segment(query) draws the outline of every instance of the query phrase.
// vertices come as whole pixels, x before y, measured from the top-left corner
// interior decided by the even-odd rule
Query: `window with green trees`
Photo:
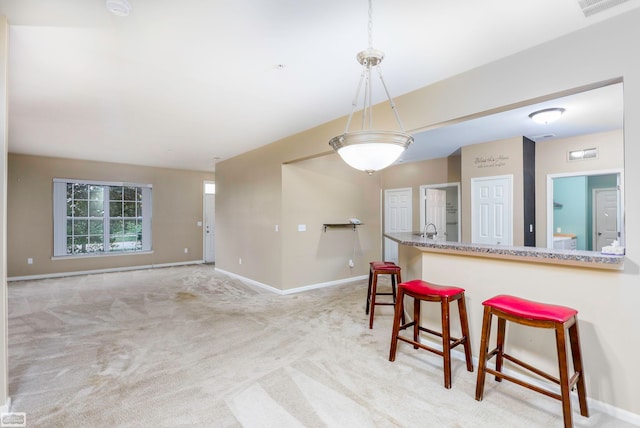
[[[151,247],[151,185],[73,181],[61,179],[54,179],[54,256],[61,256],[149,251]]]

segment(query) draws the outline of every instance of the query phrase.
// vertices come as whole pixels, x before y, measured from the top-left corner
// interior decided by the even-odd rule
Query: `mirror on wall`
[[[624,195],[623,82],[610,82],[584,90],[567,91],[560,96],[506,110],[499,113],[469,119],[414,134],[415,142],[402,158],[402,162],[412,162],[430,159],[441,159],[450,163],[452,158],[460,157],[459,190],[455,204],[459,211],[454,240],[446,219],[443,225],[447,231],[447,241],[473,242],[473,225],[470,188],[472,180],[482,177],[513,175],[513,245],[525,245],[553,248],[572,248],[599,252],[604,245],[609,245],[613,237],[623,242]],[[530,118],[531,113],[552,108],[563,109],[563,113],[554,123],[536,123]],[[421,224],[426,224],[425,213],[430,212],[429,203],[425,196],[421,201]],[[421,195],[427,187],[446,187],[446,183],[422,183]],[[439,205],[452,206],[452,202],[445,200]],[[560,196],[567,191],[573,198]],[[578,193],[573,186],[581,186]]]

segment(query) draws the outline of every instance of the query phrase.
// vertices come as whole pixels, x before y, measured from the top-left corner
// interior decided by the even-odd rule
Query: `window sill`
[[[76,259],[91,258],[110,257],[121,256],[144,255],[152,254],[154,253],[153,249],[148,251],[126,252],[117,252],[101,253],[79,254],[75,255],[55,256],[51,257],[51,260],[55,261],[58,260],[65,260]]]

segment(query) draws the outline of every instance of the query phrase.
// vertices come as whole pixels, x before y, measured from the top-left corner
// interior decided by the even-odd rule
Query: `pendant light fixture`
[[[372,0],[369,0],[369,10],[368,33],[369,48],[357,54],[357,60],[362,66],[362,71],[360,79],[352,105],[352,110],[348,118],[344,133],[331,139],[329,143],[347,164],[356,169],[364,171],[371,175],[374,172],[382,169],[394,163],[413,141],[413,137],[405,132],[394,103],[385,84],[380,66],[384,53],[372,47]],[[371,71],[374,66],[376,70],[399,128],[399,131],[373,130],[372,87]],[[364,82],[364,87],[361,129],[357,131],[349,131],[354,112],[358,105],[358,99]]]

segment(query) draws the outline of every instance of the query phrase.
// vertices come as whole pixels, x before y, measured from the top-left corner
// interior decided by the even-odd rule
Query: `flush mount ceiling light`
[[[354,168],[371,174],[394,163],[413,141],[413,137],[405,132],[394,104],[384,81],[380,65],[385,53],[372,48],[372,1],[369,0],[369,23],[368,28],[369,48],[357,54],[357,60],[362,66],[362,71],[360,79],[352,105],[352,110],[348,118],[344,133],[331,139],[329,143],[332,147],[348,165]],[[372,92],[371,71],[375,67],[393,112],[400,131],[382,130],[374,130],[373,126],[371,90]],[[349,132],[349,129],[358,101],[363,84],[364,82],[364,103],[362,114],[361,130]]]
[[[131,5],[129,0],[106,0],[106,7],[109,11],[118,16],[128,16],[131,10]]]
[[[556,120],[561,117],[565,110],[564,108],[549,108],[530,113],[529,117],[534,121],[541,124],[548,124]]]

